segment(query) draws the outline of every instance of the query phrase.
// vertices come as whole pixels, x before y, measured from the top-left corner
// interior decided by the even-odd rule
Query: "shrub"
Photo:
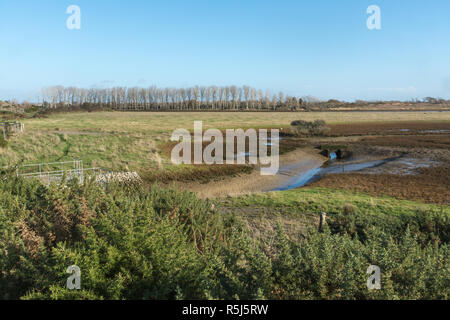
[[[113,184],[103,189],[92,182],[80,186],[73,180],[65,189],[52,185],[48,188],[35,181],[28,181],[12,176],[7,179],[0,177],[0,299],[270,299],[450,299],[449,275],[448,216],[429,216],[422,212],[403,220],[393,219],[386,221],[385,216],[363,215],[356,212],[350,215],[339,214],[340,219],[330,218],[330,227],[325,227],[322,233],[312,229],[305,237],[294,243],[286,237],[282,228],[278,226],[274,241],[269,248],[252,238],[242,221],[232,214],[219,214],[208,201],[200,200],[193,194],[154,186],[149,190],[139,187],[131,189]],[[82,290],[74,292],[66,289],[67,267],[76,264],[82,271]],[[367,267],[374,264],[382,269],[382,290],[368,291],[366,287]],[[422,237],[434,229],[436,239]]]
[[[347,204],[344,204],[343,210],[344,214],[348,214],[347,215],[355,213],[357,209],[354,205],[350,203],[345,203]]]
[[[0,148],[6,148],[8,145],[8,141],[4,139],[3,135],[1,133],[0,135]]]
[[[329,132],[329,128],[327,126],[325,121],[321,120],[315,120],[314,122],[310,122],[302,120],[296,120],[291,123],[291,125],[297,133],[298,134],[306,136],[314,136],[325,135]]]

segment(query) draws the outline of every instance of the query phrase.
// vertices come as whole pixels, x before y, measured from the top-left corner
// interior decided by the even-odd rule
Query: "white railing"
[[[53,182],[57,183],[61,183],[64,177],[68,181],[75,179],[77,179],[79,183],[83,183],[86,176],[100,175],[107,171],[101,168],[84,168],[81,159],[68,162],[58,162],[34,164],[18,166],[16,169],[16,177],[20,176],[29,179],[39,179],[44,185],[49,185]],[[71,168],[66,168],[69,163]]]
[[[139,184],[143,182],[138,173],[134,172],[114,172],[101,168],[96,167],[92,168],[84,168],[81,159],[68,162],[62,162],[44,163],[24,165],[18,166],[15,168],[16,176],[28,179],[37,179],[47,186],[54,182],[60,185],[65,177],[66,182],[76,179],[80,184],[84,183],[86,178],[90,178],[95,177],[95,182],[101,185],[109,184],[113,181],[124,184]],[[12,169],[9,167],[4,167],[4,169]]]

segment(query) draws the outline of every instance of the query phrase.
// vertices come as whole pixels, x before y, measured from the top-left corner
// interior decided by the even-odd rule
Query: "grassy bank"
[[[344,230],[348,234],[357,235],[363,239],[367,237],[368,230],[372,227],[376,227],[386,231],[394,236],[408,227],[419,237],[423,235],[432,239],[439,238],[446,242],[450,241],[450,206],[444,205],[426,204],[419,202],[397,199],[389,197],[376,197],[349,191],[323,188],[308,188],[288,191],[256,194],[233,198],[229,198],[221,202],[222,207],[227,211],[241,212],[243,216],[251,215],[252,219],[269,218],[275,221],[279,219],[288,222],[285,226],[298,225],[297,229],[291,230],[291,234],[296,237],[298,233],[305,230],[304,223],[297,223],[303,220],[312,221],[313,225],[317,226],[320,213],[325,212],[327,216],[327,221],[330,228],[336,232]]]
[[[324,188],[306,188],[277,192],[262,193],[233,198],[226,199],[224,203],[230,205],[238,207],[253,206],[258,205],[270,208],[297,208],[303,212],[312,212],[319,213],[323,211],[330,213],[338,212],[347,204],[351,204],[356,206],[361,210],[367,210],[364,212],[368,214],[375,213],[379,213],[383,211],[392,215],[403,214],[411,214],[419,210],[443,210],[450,215],[450,206],[443,206],[412,201],[404,200],[400,200],[390,197],[376,197],[365,194],[357,193],[349,191]]]

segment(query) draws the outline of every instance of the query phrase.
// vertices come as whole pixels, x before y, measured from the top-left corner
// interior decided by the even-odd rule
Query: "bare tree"
[[[246,86],[240,87],[232,85],[223,87],[211,86],[196,86],[192,88],[158,88],[154,86],[147,88],[134,87],[130,88],[123,87],[103,88],[92,88],[88,89],[73,87],[56,86],[43,88],[41,92],[43,105],[53,108],[60,106],[83,107],[88,106],[107,107],[117,110],[137,110],[141,111],[148,110],[188,110],[209,109],[214,110],[219,109],[223,110],[254,109],[275,110],[279,107],[293,108],[299,105],[300,100],[287,96],[282,92],[272,96],[268,90],[264,93],[260,90]],[[304,99],[308,102],[313,99]]]

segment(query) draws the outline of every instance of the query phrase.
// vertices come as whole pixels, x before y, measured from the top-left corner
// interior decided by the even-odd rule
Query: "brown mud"
[[[352,157],[348,159],[351,163],[376,160],[397,158],[379,166],[352,173],[328,174],[305,187],[321,187],[350,190],[378,196],[390,196],[402,199],[415,200],[427,203],[450,204],[450,122],[396,122],[392,123],[358,123],[342,125],[331,125],[330,137],[293,138],[283,138],[280,146],[284,153],[280,157],[280,172],[275,176],[261,176],[257,168],[248,174],[238,174],[233,177],[225,177],[218,181],[203,183],[196,181],[177,184],[181,188],[196,192],[204,198],[232,196],[273,190],[291,178],[319,167],[326,162],[327,158],[318,154],[326,148],[332,150],[341,149],[351,151]]]

